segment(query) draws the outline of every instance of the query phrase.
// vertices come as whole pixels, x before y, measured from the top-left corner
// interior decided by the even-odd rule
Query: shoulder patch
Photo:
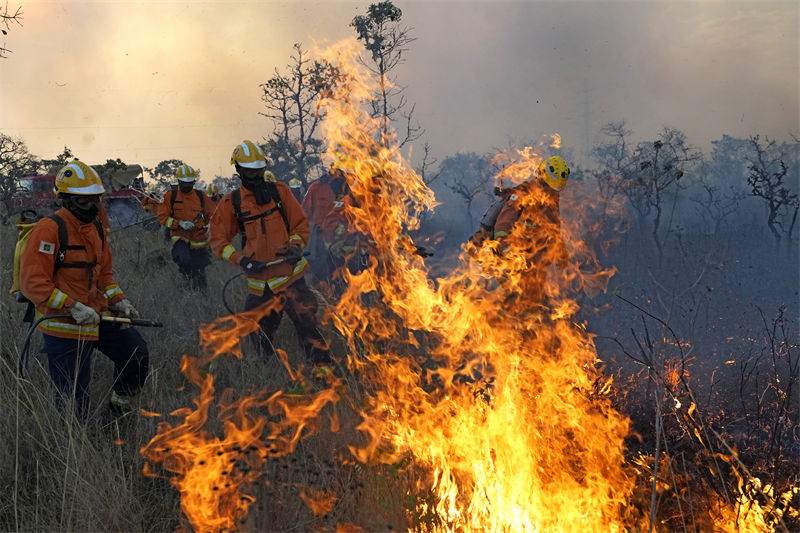
[[[513,201],[518,199],[518,195],[514,194],[513,193],[510,197],[510,201],[511,200]]]
[[[40,241],[40,245],[39,246],[38,251],[43,253],[53,255],[55,251],[55,244],[53,243],[48,242],[44,241]]]

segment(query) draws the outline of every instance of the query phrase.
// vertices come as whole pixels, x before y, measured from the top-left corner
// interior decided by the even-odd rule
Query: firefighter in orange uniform
[[[221,197],[219,193],[219,187],[214,183],[209,183],[204,187],[204,191],[208,199],[212,201],[216,205],[219,201]]]
[[[330,372],[330,357],[327,343],[320,333],[316,322],[317,300],[306,284],[303,275],[310,266],[303,255],[303,248],[309,237],[309,222],[286,184],[278,182],[269,182],[264,179],[266,161],[262,150],[251,141],[245,140],[234,148],[231,160],[241,180],[242,187],[223,196],[211,221],[210,243],[214,253],[231,264],[240,266],[247,277],[249,293],[244,305],[246,311],[261,307],[269,310],[259,321],[263,335],[257,335],[257,345],[263,354],[271,352],[271,342],[279,325],[284,310],[295,326],[307,360],[315,366],[314,377],[321,377]],[[243,251],[237,251],[232,244],[233,237],[243,231]]]
[[[172,189],[166,193],[158,211],[158,217],[161,224],[169,229],[173,244],[171,254],[180,271],[189,281],[190,287],[203,290],[207,287],[205,269],[210,262],[208,247],[208,224],[214,209],[213,203],[206,198],[204,193],[194,188],[198,173],[191,166],[183,164],[175,171],[178,182],[178,189]]]
[[[350,190],[349,185],[345,182],[338,197],[334,201],[332,206],[320,225],[327,249],[334,269],[346,265],[351,273],[356,273],[367,267],[372,240],[367,236],[360,233],[355,230],[352,223],[348,220],[347,213],[350,208],[358,205]],[[357,179],[378,180],[383,172],[380,165],[376,160],[368,159],[358,164]],[[348,170],[352,169],[348,165]]]
[[[142,198],[141,205],[146,212],[156,215],[161,204],[162,200],[159,196],[155,185],[151,184],[148,185]]]
[[[76,160],[62,168],[56,176],[55,189],[63,207],[51,217],[43,218],[34,227],[21,259],[20,274],[21,293],[35,305],[37,316],[69,313],[70,317],[56,318],[44,321],[38,327],[43,334],[43,352],[47,355],[50,375],[57,389],[57,404],[63,408],[73,398],[78,417],[85,418],[88,412],[88,392],[91,373],[90,356],[95,347],[113,361],[115,367],[110,406],[112,414],[119,415],[130,409],[131,396],[143,385],[148,372],[148,349],[144,340],[136,330],[100,321],[100,316],[111,312],[118,316],[137,318],[139,314],[113,279],[111,252],[98,216],[101,204],[101,196],[105,191],[98,174],[86,164]]]
[[[336,161],[331,165],[331,169],[316,180],[310,184],[302,202],[302,207],[312,225],[321,226],[326,216],[334,206],[334,202],[342,199],[346,193],[346,174],[353,174],[353,167],[351,159],[346,154],[337,153]]]
[[[347,193],[347,184],[346,175],[352,174],[354,169],[351,158],[342,153],[337,153],[336,158],[329,171],[310,184],[302,202],[302,207],[311,224],[311,233],[308,247],[312,273],[318,280],[328,281],[335,267],[335,259],[330,256],[326,248],[322,227],[326,218],[336,204],[341,202]]]
[[[497,216],[493,237],[500,242],[499,250],[502,254],[511,247],[515,252],[524,254],[527,269],[519,279],[520,285],[507,298],[508,305],[514,305],[517,300],[523,299],[534,307],[540,308],[546,304],[546,295],[545,291],[547,272],[545,267],[554,263],[561,268],[565,268],[570,260],[561,233],[559,206],[560,192],[566,184],[569,174],[569,168],[561,157],[554,156],[542,161],[537,169],[535,178],[518,185],[510,195]]]

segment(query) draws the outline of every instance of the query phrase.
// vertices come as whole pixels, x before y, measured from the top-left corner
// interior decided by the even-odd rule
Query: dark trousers
[[[300,278],[283,291],[276,295],[267,288],[262,296],[248,294],[245,301],[245,312],[278,299],[277,306],[258,321],[262,332],[253,334],[251,338],[263,354],[272,352],[270,345],[279,326],[283,311],[286,312],[295,327],[307,361],[313,364],[327,364],[331,362],[327,343],[319,331],[316,321],[316,313],[318,309],[318,304],[316,298],[307,285],[304,279]]]
[[[148,373],[149,357],[147,345],[137,330],[131,327],[123,329],[118,325],[100,322],[99,341],[88,341],[62,338],[44,334],[42,352],[46,354],[48,359],[50,376],[57,390],[56,403],[62,409],[70,397],[74,399],[76,411],[79,418],[85,418],[88,411],[88,393],[91,374],[91,353],[96,348],[114,362],[114,375],[113,390],[119,395],[132,395],[138,391],[143,384]]]
[[[210,262],[208,248],[192,248],[188,242],[181,240],[177,240],[173,245],[171,252],[172,258],[178,267],[181,274],[183,274],[194,288],[205,289],[207,285],[205,271],[205,269]]]

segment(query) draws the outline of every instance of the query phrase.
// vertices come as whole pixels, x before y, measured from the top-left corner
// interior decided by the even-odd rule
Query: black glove
[[[239,264],[246,273],[251,274],[258,273],[264,270],[268,266],[263,262],[257,261],[246,257],[243,257]]]
[[[300,247],[294,246],[290,246],[283,256],[285,261],[290,264],[295,264],[303,257],[303,253]]]

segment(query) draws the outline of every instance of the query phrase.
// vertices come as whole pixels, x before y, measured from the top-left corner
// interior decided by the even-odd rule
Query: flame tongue
[[[554,263],[548,244],[523,237],[510,239],[509,249],[498,255],[492,246],[473,251],[477,261],[462,253],[462,266],[447,277],[431,281],[421,260],[411,254],[401,231],[418,228],[418,211],[434,206],[430,191],[390,146],[392,139],[379,138],[380,126],[358,102],[369,94],[370,80],[346,43],[333,48],[326,57],[336,59],[348,82],[322,104],[326,112],[325,130],[332,146],[356,159],[376,158],[385,171],[380,178],[357,173],[349,184],[358,207],[347,210],[352,227],[374,243],[368,268],[355,275],[346,274],[348,287],[337,307],[337,326],[353,346],[365,347],[353,360],[360,380],[371,384],[374,392],[363,411],[362,431],[371,439],[365,447],[351,449],[358,460],[394,462],[406,456],[429,469],[428,488],[437,496],[434,508],[420,503],[418,513],[434,512],[440,521],[432,530],[621,530],[622,507],[632,490],[632,481],[623,469],[623,441],[629,423],[594,392],[596,354],[589,333],[569,320],[577,307],[560,293],[570,284],[580,286],[580,273],[572,267],[561,282],[547,285],[551,306],[544,306],[532,283],[542,286],[540,264]],[[531,208],[518,224],[552,230],[553,221],[535,215],[550,198],[540,187],[521,189],[521,203]],[[529,180],[542,157],[527,147],[497,177],[519,183]],[[587,251],[581,242],[570,243],[579,255]]]

